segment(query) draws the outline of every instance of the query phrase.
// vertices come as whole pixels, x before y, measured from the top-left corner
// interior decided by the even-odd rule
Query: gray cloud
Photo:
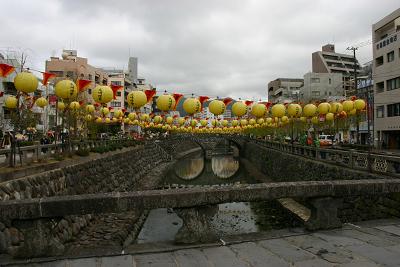
[[[145,78],[161,90],[165,90],[216,96],[227,96],[253,99],[266,98],[266,85],[269,81],[279,77],[300,77],[311,69],[311,53],[319,49],[325,43],[334,42],[338,52],[344,52],[347,46],[371,39],[371,25],[398,7],[398,0],[315,1],[303,0],[261,1],[219,0],[188,1],[180,0],[124,0],[120,1],[88,0],[7,1],[1,4],[2,10],[7,10],[0,18],[2,29],[0,36],[0,50],[6,47],[19,48],[29,48],[29,64],[38,69],[44,69],[44,61],[54,53],[59,56],[63,48],[73,48],[78,50],[78,55],[88,58],[90,63],[96,66],[126,68],[129,54],[139,57],[139,75]],[[360,48],[358,55],[361,63],[372,59],[371,46]]]

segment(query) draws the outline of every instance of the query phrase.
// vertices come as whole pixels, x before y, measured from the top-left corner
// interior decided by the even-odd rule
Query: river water
[[[276,201],[265,201],[261,202],[253,202],[225,203],[218,206],[211,220],[211,224],[217,234],[222,237],[227,235],[231,235],[248,233],[299,226],[301,224],[299,220],[287,211]],[[242,183],[255,183],[262,182],[251,176],[241,162],[239,158],[232,155],[223,155],[219,154],[206,160],[202,153],[198,152],[189,155],[181,159],[176,163],[163,180],[163,187],[175,187],[181,185],[208,185]],[[138,236],[137,243],[160,242],[173,241],[175,235],[182,225],[182,221],[172,209],[155,209],[150,212]]]

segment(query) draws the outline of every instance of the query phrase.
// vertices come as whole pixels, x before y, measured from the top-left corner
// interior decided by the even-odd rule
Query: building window
[[[63,71],[51,71],[49,72],[56,75],[56,77],[63,77],[64,74]]]
[[[387,105],[387,117],[391,117],[400,116],[400,103],[394,103],[396,104],[391,104]]]
[[[111,107],[121,107],[121,102],[112,101],[110,104]]]
[[[393,79],[387,80],[387,91],[396,89],[400,88],[400,77],[398,77]]]
[[[67,71],[67,72],[66,76],[70,78],[74,78],[75,77],[75,73],[72,71]]]
[[[312,96],[316,97],[320,96],[320,91],[312,91]]]
[[[89,88],[88,91],[89,94],[92,94],[92,89]]]
[[[383,105],[381,106],[377,106],[376,111],[376,117],[379,118],[383,118],[384,116],[384,107]]]
[[[329,84],[333,83],[332,82],[331,78],[329,78],[328,81]]]
[[[384,63],[383,56],[379,57],[375,59],[376,66],[380,66],[384,64],[382,63]]]
[[[15,87],[13,82],[3,82],[4,92],[5,94],[16,95],[17,93],[17,91]]]
[[[391,62],[394,61],[394,51],[390,51],[392,52],[387,53],[387,62]]]
[[[329,96],[333,95],[331,94],[333,93],[329,92]]]
[[[121,93],[121,91],[117,91],[117,96],[121,96],[122,91]]]
[[[376,83],[376,93],[380,93],[384,91],[384,82],[378,82],[380,83]]]
[[[111,84],[114,85],[121,86],[122,85],[121,81],[111,81]]]
[[[311,78],[311,83],[320,83],[320,79],[318,78]]]
[[[88,74],[88,79],[92,81],[92,74]]]

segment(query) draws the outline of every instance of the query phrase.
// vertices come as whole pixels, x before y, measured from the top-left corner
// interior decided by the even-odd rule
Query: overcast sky
[[[99,0],[14,0],[0,2],[0,49],[25,50],[29,53],[29,65],[37,69],[44,70],[44,61],[53,55],[60,56],[62,49],[78,49],[78,56],[87,57],[90,64],[99,67],[127,68],[128,55],[139,57],[139,75],[161,90],[214,96],[253,99],[266,98],[268,82],[279,77],[300,78],[307,72],[311,71],[311,53],[320,49],[322,44],[335,43],[337,52],[345,52],[346,47],[371,40],[371,25],[399,7],[399,0],[281,0],[277,1],[257,0],[250,1],[240,0],[125,0],[121,1]],[[369,45],[359,49],[358,58],[362,64],[372,59],[372,49]]]

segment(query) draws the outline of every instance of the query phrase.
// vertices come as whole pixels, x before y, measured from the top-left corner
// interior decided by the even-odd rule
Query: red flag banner
[[[200,111],[204,110],[203,109],[203,103],[209,99],[209,97],[207,96],[199,96],[199,100],[201,104],[201,110]]]
[[[0,77],[2,77],[6,78],[9,74],[15,70],[15,67],[12,66],[7,64],[1,63],[0,64]]]
[[[272,104],[272,102],[264,102],[263,104],[265,105],[268,110],[271,106]]]
[[[78,79],[76,83],[78,88],[78,91],[81,92],[88,88],[92,81],[90,80]]]
[[[356,96],[352,96],[349,98],[353,101],[354,101],[358,98]]]
[[[156,90],[152,89],[150,90],[145,90],[144,92],[146,95],[147,99],[147,103],[151,101],[153,97],[156,93]]]
[[[234,100],[232,98],[226,97],[228,98],[223,99],[223,101],[225,105],[226,106],[227,106]]]
[[[3,97],[4,93],[5,92],[0,92],[0,97]]]
[[[45,87],[46,86],[49,80],[50,79],[56,77],[56,75],[52,73],[44,72],[42,72],[43,78],[42,83]]]
[[[245,102],[246,106],[250,106],[253,102],[253,101],[246,100]]]
[[[50,95],[49,98],[49,104],[51,105],[55,105],[57,101],[57,96],[53,95]]]
[[[116,99],[117,91],[121,90],[122,88],[123,90],[123,86],[121,85],[111,85],[111,88],[113,92],[113,97],[114,101]]]
[[[175,107],[174,105],[173,110],[176,110],[176,108],[181,99],[182,99],[183,95],[183,94],[174,93],[173,96],[175,100]]]

